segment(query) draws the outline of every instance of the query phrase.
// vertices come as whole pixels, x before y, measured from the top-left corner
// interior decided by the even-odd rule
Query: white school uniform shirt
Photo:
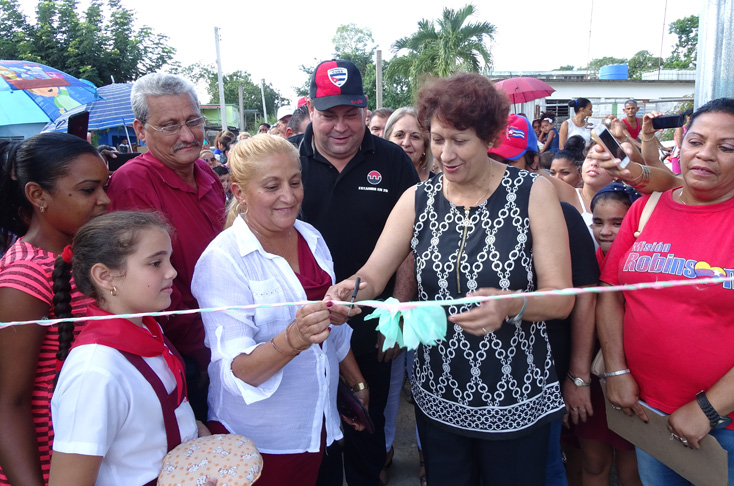
[[[260,386],[250,386],[232,373],[232,361],[242,353],[249,354],[260,345],[271,346],[269,341],[296,319],[297,306],[202,313],[207,345],[211,350],[211,362],[209,366],[209,420],[220,421],[230,432],[250,437],[261,453],[286,454],[319,451],[322,428],[325,424],[327,445],[341,438],[340,417],[335,407],[339,375],[338,363],[348,355],[352,330],[348,325],[333,326],[327,340],[302,352]],[[232,225],[213,240],[197,262],[192,282],[192,292],[201,308],[224,306],[304,301],[308,298],[298,278],[284,258],[266,252],[242,218],[238,217]],[[320,267],[334,279],[332,258],[321,234],[307,222],[295,221],[295,228],[304,238]]]
[[[152,387],[142,374],[117,350],[101,344],[86,344],[72,349],[64,363],[51,402],[52,416],[55,436],[53,447],[55,452],[93,456],[104,456],[96,482],[96,486],[143,485],[159,476],[163,459],[167,453],[167,440],[160,401]],[[175,411],[182,442],[195,439],[198,435],[195,416],[187,399]],[[161,380],[167,392],[171,393],[176,388],[176,381],[163,356],[142,357]]]

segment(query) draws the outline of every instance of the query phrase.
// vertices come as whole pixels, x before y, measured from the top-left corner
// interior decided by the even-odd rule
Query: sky
[[[373,0],[356,2],[275,0],[216,2],[185,0],[123,0],[123,4],[136,12],[139,25],[146,25],[169,37],[171,46],[177,49],[176,59],[184,66],[195,62],[216,63],[214,26],[220,27],[220,46],[223,72],[248,71],[254,80],[264,79],[292,100],[296,99],[294,87],[303,85],[307,76],[298,68],[302,65],[314,66],[321,60],[331,59],[333,52],[332,38],[340,25],[352,23],[372,31],[377,48],[382,50],[384,59],[392,57],[391,45],[396,39],[414,34],[421,19],[439,19],[445,7],[457,9],[465,5],[464,1],[432,0]],[[702,0],[518,0],[514,2],[474,1],[476,13],[469,21],[487,21],[496,26],[495,40],[489,43],[496,71],[537,71],[554,69],[565,65],[586,66],[588,60],[608,56],[629,58],[642,49],[659,56],[668,57],[677,38],[668,32],[668,24],[675,20],[700,13]],[[37,0],[19,0],[24,12],[32,19]],[[78,0],[82,13],[89,0]]]

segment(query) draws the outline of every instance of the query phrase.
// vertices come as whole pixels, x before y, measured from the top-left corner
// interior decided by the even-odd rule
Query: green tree
[[[102,78],[108,70],[106,65],[96,63],[98,59],[104,59],[107,54],[106,49],[108,38],[104,32],[102,8],[99,0],[93,0],[85,13],[85,21],[78,25],[78,31],[72,36],[67,49],[68,57],[65,68],[79,73],[81,77],[90,81],[98,86],[107,84],[108,80]]]
[[[348,60],[354,63],[361,72],[372,62],[376,48],[373,37],[372,32],[369,28],[361,28],[354,24],[346,24],[338,27],[332,41],[334,48],[334,54],[335,58]]]
[[[20,59],[20,54],[22,49],[21,44],[25,42],[29,34],[28,31],[29,25],[27,19],[21,10],[17,0],[0,0],[0,58],[5,59]]]
[[[225,103],[239,105],[239,85],[243,85],[243,108],[258,110],[262,115],[262,97],[259,83],[252,80],[250,74],[242,70],[231,73],[223,74],[223,84]],[[217,71],[213,64],[197,63],[174,70],[176,73],[188,79],[196,84],[203,83],[206,87],[209,100],[204,104],[219,104],[219,91]],[[273,122],[277,107],[291,103],[289,99],[283,97],[280,92],[274,89],[271,84],[266,83],[264,88],[267,111]],[[252,119],[248,120],[254,123]]]
[[[629,70],[629,79],[639,80],[642,79],[642,73],[648,71],[657,70],[659,67],[661,62],[661,58],[655,56],[647,50],[643,50],[638,52],[627,62]]]
[[[444,8],[441,18],[434,21],[424,19],[418,22],[418,30],[410,36],[399,39],[391,46],[397,56],[390,62],[388,75],[410,79],[415,89],[422,76],[429,75],[444,77],[460,71],[483,72],[491,65],[491,55],[485,43],[487,39],[491,40],[495,32],[495,26],[488,22],[467,23],[468,18],[476,12],[474,6],[470,4],[458,10]]]
[[[383,61],[383,106],[395,109],[406,106],[413,106],[417,92],[415,90],[413,85],[410,80],[398,73],[392,73],[389,68],[392,61]]]
[[[334,58],[350,61],[355,64],[362,76],[364,90],[373,107],[376,97],[376,67],[374,63],[374,59],[376,48],[370,28],[361,28],[354,24],[348,24],[338,26],[335,36],[332,39],[334,50],[333,54]]]
[[[568,71],[573,70],[575,69],[573,65],[565,65],[553,70],[554,71]]]
[[[669,33],[674,34],[678,37],[677,42],[671,55],[665,61],[664,67],[672,69],[694,69],[696,65],[699,18],[696,14],[673,22],[669,25]]]
[[[135,12],[123,6],[120,0],[93,0],[81,17],[77,0],[40,0],[36,6],[35,23],[31,23],[21,12],[17,0],[0,0],[0,59],[18,59],[43,63],[98,85],[110,83],[113,76],[116,82],[132,81],[144,74],[158,70],[172,60],[175,50],[168,45],[168,38],[164,35],[155,33],[150,27],[144,26],[138,29],[134,28]],[[109,19],[103,14],[110,11]]]
[[[308,96],[310,92],[310,83],[319,60],[314,57],[314,64],[310,66],[303,64],[299,67],[299,70],[304,73],[307,77],[304,83],[300,86],[294,88],[298,97]]]
[[[607,56],[602,58],[594,59],[589,63],[588,67],[589,79],[599,79],[599,72],[602,67],[609,65],[622,64],[626,64],[628,60],[624,58],[619,58],[611,57]]]

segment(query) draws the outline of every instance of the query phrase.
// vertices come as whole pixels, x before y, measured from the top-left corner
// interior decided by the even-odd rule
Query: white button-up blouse
[[[252,386],[234,376],[231,367],[233,359],[243,353],[251,353],[257,346],[268,345],[271,338],[284,330],[295,318],[298,307],[291,306],[202,313],[206,336],[206,344],[211,350],[209,398],[209,419],[221,422],[229,431],[250,437],[262,453],[283,454],[319,451],[324,416],[328,445],[342,437],[339,414],[336,409],[336,397],[339,375],[338,363],[348,354],[352,329],[347,325],[333,326],[330,335],[321,347],[314,345],[302,352],[260,386]],[[265,251],[243,219],[239,216],[232,225],[213,240],[197,262],[192,282],[192,291],[201,308],[224,306],[304,301],[308,298],[297,277],[285,259]],[[321,234],[308,223],[296,220],[295,227],[307,243],[320,267],[329,273],[334,281],[333,261]]]

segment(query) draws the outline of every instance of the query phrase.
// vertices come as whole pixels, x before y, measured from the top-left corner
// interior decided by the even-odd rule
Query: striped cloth
[[[52,285],[52,274],[56,255],[31,245],[19,239],[7,252],[0,261],[0,286],[16,289],[51,305],[53,296]],[[50,404],[56,372],[56,353],[58,349],[58,326],[49,326],[41,346],[32,397],[32,411],[36,429],[39,451],[45,482],[48,483],[53,437]],[[78,292],[72,279],[72,311],[75,316],[83,316],[86,312],[86,307],[94,301]],[[8,481],[0,468],[0,485],[10,485]],[[76,336],[81,329],[82,325],[77,325],[74,332]],[[54,312],[50,309],[48,318],[56,318]]]

